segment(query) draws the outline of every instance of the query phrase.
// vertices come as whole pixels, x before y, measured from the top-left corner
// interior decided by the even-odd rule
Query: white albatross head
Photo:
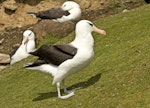
[[[77,2],[69,1],[67,1],[63,3],[61,7],[63,10],[68,11],[69,11],[75,8],[80,8],[79,4],[75,3]]]
[[[93,31],[103,35],[106,35],[106,31],[103,30],[96,27],[91,21],[86,20],[83,20],[79,21],[76,25],[76,34],[79,34],[77,33],[81,34],[86,33],[84,32],[89,33],[93,32]]]
[[[76,31],[78,32],[82,31],[91,32],[93,31],[98,33],[101,34],[106,35],[106,32],[105,31],[98,28],[90,21],[86,20],[83,20],[79,21],[76,25]]]
[[[29,30],[25,30],[27,31],[24,31],[23,36],[23,41],[22,42],[23,44],[27,44],[28,42],[28,41],[36,39],[35,38],[35,33],[34,35],[33,31]]]
[[[81,16],[81,9],[79,4],[73,1],[67,1],[63,3],[61,7],[64,11],[67,11],[71,14],[67,16],[62,17],[64,18],[62,19],[66,21],[71,20],[79,20]]]

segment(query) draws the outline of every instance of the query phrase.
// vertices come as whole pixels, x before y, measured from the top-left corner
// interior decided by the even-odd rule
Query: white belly
[[[91,52],[87,51],[83,50],[85,51],[81,50],[83,51],[78,51],[77,55],[74,55],[76,56],[72,59],[70,59],[61,64],[58,68],[58,70],[56,76],[54,77],[53,84],[57,83],[55,82],[59,82],[61,81],[66,77],[69,75],[82,69],[90,63],[94,55],[93,49]]]

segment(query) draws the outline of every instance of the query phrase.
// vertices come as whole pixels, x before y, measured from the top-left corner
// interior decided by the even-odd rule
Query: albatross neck
[[[86,33],[82,33],[82,35],[80,34],[76,34],[76,36],[73,42],[71,42],[72,45],[78,48],[79,47],[86,47],[84,48],[88,47],[92,47],[93,49],[94,44],[94,40],[91,34],[92,33],[88,33],[84,32]]]

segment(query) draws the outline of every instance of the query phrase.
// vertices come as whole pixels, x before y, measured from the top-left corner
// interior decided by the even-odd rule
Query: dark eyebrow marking
[[[28,35],[29,37],[32,33],[32,32]]]
[[[88,22],[89,24],[89,25],[93,26],[93,24]]]

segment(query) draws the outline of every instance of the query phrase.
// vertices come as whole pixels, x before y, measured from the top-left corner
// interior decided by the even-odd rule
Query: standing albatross
[[[81,20],[76,24],[76,28],[75,33],[76,34],[75,38],[71,43],[59,45],[44,45],[35,51],[30,53],[31,54],[39,57],[35,62],[26,64],[25,67],[26,68],[28,69],[39,70],[43,72],[50,73],[54,78],[52,84],[54,85],[55,83],[57,88],[58,94],[58,98],[65,99],[70,97],[74,95],[74,91],[67,91],[66,87],[64,84],[64,79],[71,74],[80,70],[86,66],[90,63],[94,55],[94,51],[93,48],[94,44],[94,40],[92,35],[92,31],[94,31],[101,34],[106,35],[106,33],[104,30],[98,29],[95,25],[94,27],[93,23],[87,20]],[[60,89],[60,85],[61,81],[64,87],[64,92],[66,92],[69,94],[62,96],[61,97]]]
[[[38,18],[42,20],[43,19],[48,19],[53,20],[57,22],[73,21],[74,21],[78,20],[81,16],[81,10],[79,4],[75,3],[77,2],[69,1],[67,1],[63,3],[61,7],[53,8],[52,8],[48,10],[40,11],[36,13],[32,12],[28,12],[28,14],[35,18]]]
[[[34,33],[30,30],[26,30],[25,32],[24,30],[23,36],[23,40],[20,46],[14,50],[10,53],[10,65],[11,65],[22,60],[23,59],[27,58],[30,54],[28,53],[30,52],[34,50],[35,50],[35,37]]]

